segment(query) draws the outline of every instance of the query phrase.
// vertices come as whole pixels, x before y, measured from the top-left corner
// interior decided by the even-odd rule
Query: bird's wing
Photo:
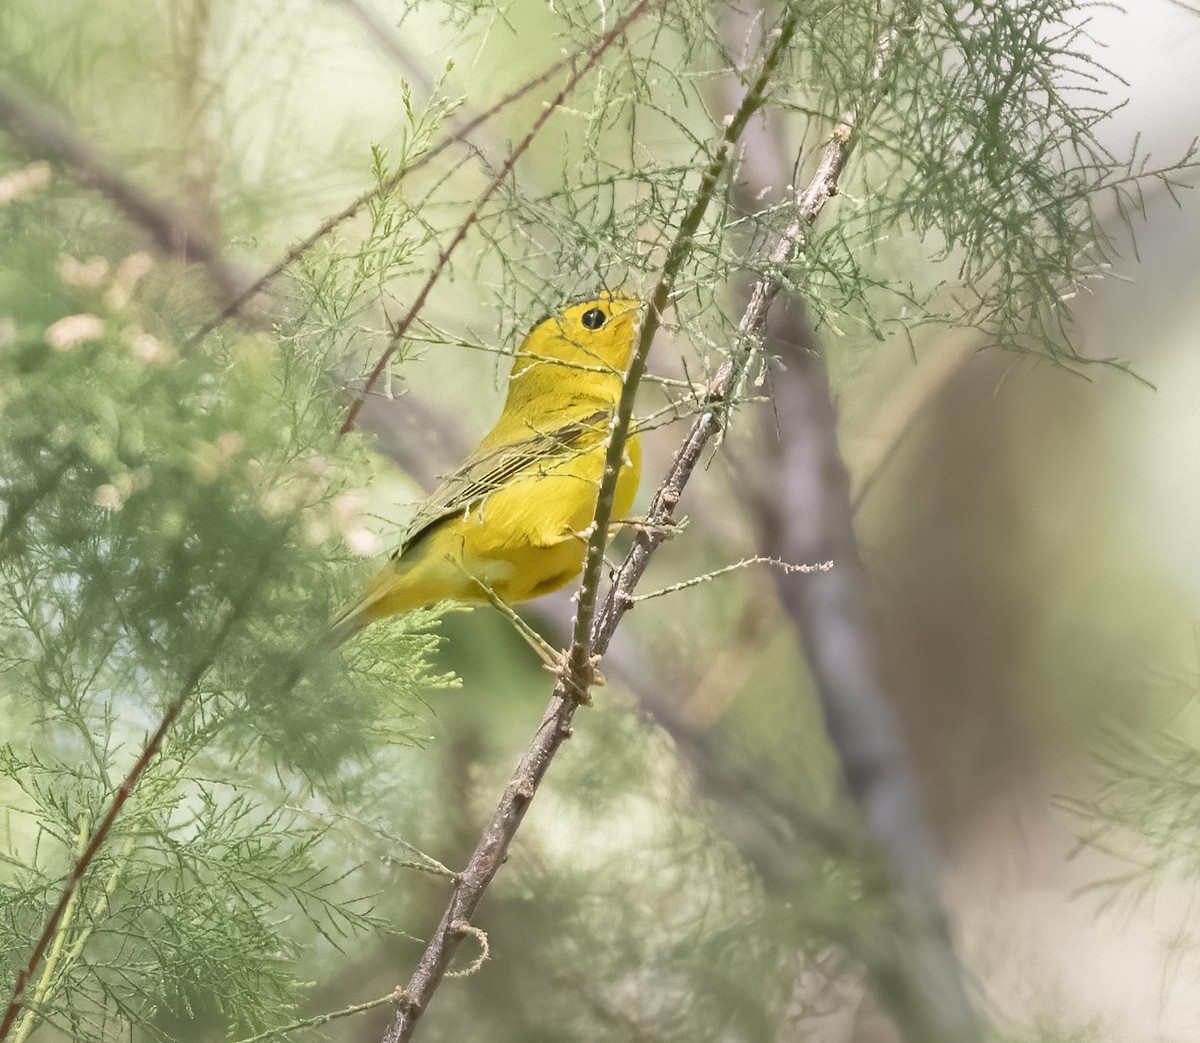
[[[530,430],[520,438],[501,438],[493,430],[421,505],[413,519],[403,544],[392,557],[400,555],[446,517],[471,510],[492,493],[520,479],[567,459],[586,448],[591,448],[611,417],[611,412],[601,410],[563,423],[548,431]]]

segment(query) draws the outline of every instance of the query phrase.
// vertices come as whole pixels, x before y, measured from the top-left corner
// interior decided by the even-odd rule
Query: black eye
[[[608,316],[601,308],[591,308],[582,315],[581,320],[583,326],[589,330],[598,330],[606,323]]]

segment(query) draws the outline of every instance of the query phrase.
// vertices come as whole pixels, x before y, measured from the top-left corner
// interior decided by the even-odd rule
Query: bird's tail
[[[323,645],[330,650],[338,647],[366,626],[374,617],[365,615],[363,603],[360,601],[346,611],[331,624],[323,639]]]
[[[373,578],[357,601],[333,621],[325,638],[328,648],[335,648],[374,621],[430,604],[432,599],[417,585],[410,582],[411,562],[405,559],[392,558]]]

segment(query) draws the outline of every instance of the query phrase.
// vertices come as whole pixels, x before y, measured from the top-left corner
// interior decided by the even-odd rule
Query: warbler
[[[366,587],[361,597],[333,625],[330,638],[339,644],[372,621],[446,600],[468,602],[488,601],[487,587],[504,603],[522,602],[565,586],[582,571],[590,525],[594,520],[612,420],[637,338],[640,301],[629,294],[604,292],[589,300],[571,304],[538,323],[524,339],[514,359],[502,412],[491,430],[418,509],[406,539]],[[627,439],[613,502],[613,518],[628,514],[640,476],[641,451],[637,433]]]

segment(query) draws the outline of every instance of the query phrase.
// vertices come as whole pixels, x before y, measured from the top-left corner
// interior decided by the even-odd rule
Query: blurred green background
[[[928,330],[877,340],[852,320],[822,327],[882,657],[944,858],[941,881],[964,968],[1004,1039],[1185,1041],[1200,1021],[1195,905],[1200,653],[1200,210],[1194,192],[1146,188],[1146,216],[1127,220],[1102,196],[1120,258],[1070,302],[1083,356],[1127,360],[1134,374],[1094,365],[1077,372],[1003,351],[969,332]],[[639,605],[625,620],[593,707],[584,711],[479,915],[492,958],[473,976],[444,984],[418,1034],[430,1040],[889,1040],[895,1035],[864,984],[859,957],[880,922],[792,629],[762,571],[750,569]],[[53,3],[15,0],[0,14],[8,81],[47,93],[101,152],[226,244],[228,260],[254,273],[370,184],[372,144],[399,158],[429,135],[428,99],[463,99],[474,112],[561,54],[565,22],[588,14],[522,0],[494,13],[456,3],[376,6],[405,55],[386,55],[347,4]],[[423,690],[403,705],[402,745],[347,738],[356,758],[327,789],[227,752],[228,732],[205,769],[248,792],[278,788],[306,819],[331,826],[319,855],[347,897],[365,895],[386,929],[358,925],[324,938],[295,916],[291,951],[278,954],[310,988],[289,997],[302,1017],[383,995],[406,977],[443,905],[446,881],[405,866],[410,843],[450,867],[461,866],[541,714],[552,680],[504,619],[484,609],[447,613],[429,673],[454,672],[461,687]],[[571,213],[557,180],[592,148],[610,165],[687,163],[722,111],[717,82],[710,111],[681,104],[676,126],[653,110],[641,117],[632,156],[617,148],[628,128],[591,128],[586,94],[554,120],[516,171],[517,196],[486,210],[479,233],[438,288],[389,390],[371,399],[361,424],[377,454],[324,444],[354,514],[324,545],[341,569],[306,612],[313,622],[370,573],[418,498],[494,420],[503,395],[504,358],[439,338],[512,349],[538,308],[592,289],[594,269],[551,267],[564,252],[554,221],[601,224],[603,203]],[[276,292],[284,334],[322,360],[328,419],[339,417],[338,379],[354,386],[485,178],[541,110],[538,92],[473,137],[484,154],[431,165],[404,191],[422,229],[378,279],[364,278],[347,304],[348,273],[369,217],[343,231]],[[1102,126],[1102,141],[1119,156],[1134,142],[1164,164],[1183,152],[1200,126],[1200,15],[1166,1],[1089,11],[1096,58],[1126,80],[1129,103]],[[681,504],[689,524],[657,554],[642,588],[648,592],[755,554],[757,531],[742,488],[772,427],[769,404],[747,404]],[[732,290],[680,299],[677,330],[656,343],[651,366],[660,376],[702,378],[717,355],[699,338],[727,332],[705,307],[737,317]],[[131,251],[138,242],[117,220],[92,221],[95,198],[60,189],[75,231],[9,256]],[[201,988],[184,1003],[156,1008],[148,1031],[178,1039],[225,1039],[229,1011]],[[920,285],[954,278],[953,263],[929,261],[921,244],[898,237],[857,258],[869,274],[907,269]],[[182,275],[154,303],[168,327],[201,321],[209,304]],[[13,685],[0,689],[7,742],[53,742]],[[642,510],[685,430],[676,423],[646,434]],[[335,728],[355,696],[353,686],[323,707],[316,693],[280,730]],[[560,644],[572,607],[566,593],[530,606],[526,618]],[[382,1010],[323,1027],[324,1039],[377,1038],[387,1017]],[[18,864],[36,838],[24,818],[0,822],[7,859]],[[350,655],[364,672],[389,643],[381,636]],[[548,214],[518,238],[503,216]],[[96,958],[118,966],[130,950],[101,941]],[[675,37],[663,41],[664,69],[686,57]],[[660,409],[665,393],[649,385],[639,413]],[[627,276],[634,291],[651,286],[651,263]],[[687,737],[657,723],[664,706]],[[0,177],[24,162],[5,150]]]

